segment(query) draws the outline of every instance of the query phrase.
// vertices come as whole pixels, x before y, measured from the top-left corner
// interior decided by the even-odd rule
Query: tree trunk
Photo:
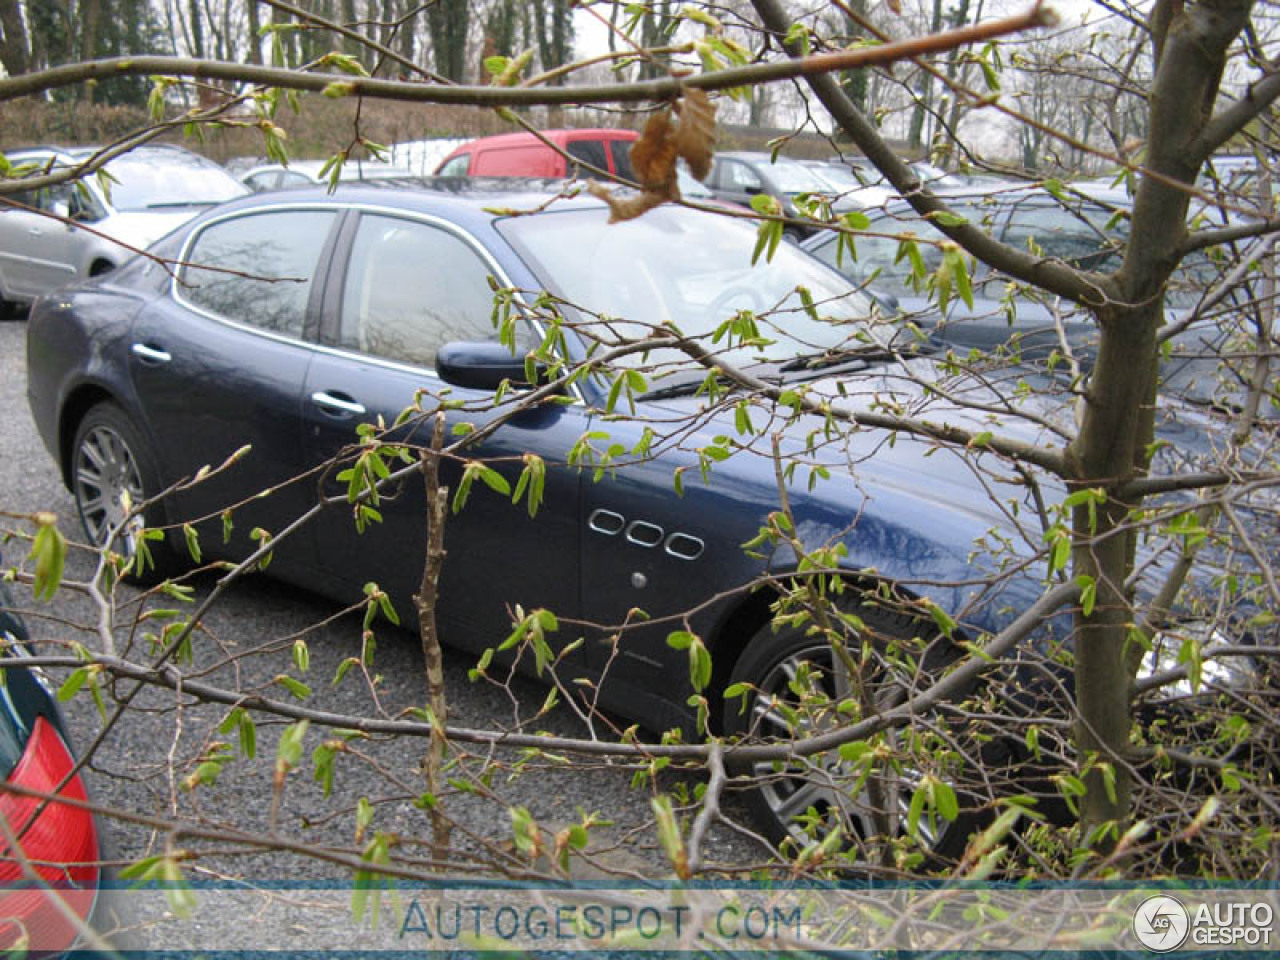
[[[18,0],[0,0],[0,30],[3,34],[0,44],[0,62],[9,76],[16,76],[28,72],[29,62],[28,47],[29,43],[26,28]]]
[[[79,20],[81,31],[79,47],[81,60],[95,59],[99,54],[99,35],[101,23],[101,0],[81,0],[79,11]],[[94,98],[95,84],[84,84],[81,90],[81,98],[88,102],[93,102]]]
[[[932,107],[932,98],[933,76],[926,71],[920,70],[920,84],[912,114],[908,139],[908,145],[915,150],[923,146],[923,133],[927,116]],[[942,29],[942,0],[934,0],[931,24],[931,32],[936,33]]]
[[[246,55],[247,62],[254,65],[259,65],[263,63],[260,32],[261,26],[257,0],[249,0],[247,7],[247,19],[248,31]]]

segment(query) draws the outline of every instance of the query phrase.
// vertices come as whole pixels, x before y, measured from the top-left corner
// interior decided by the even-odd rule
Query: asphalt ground
[[[350,753],[339,754],[329,797],[313,778],[312,750],[333,733],[309,730],[299,764],[276,795],[272,778],[283,720],[258,719],[256,760],[240,755],[237,732],[218,732],[229,708],[151,687],[138,693],[91,758],[93,800],[115,810],[168,823],[251,832],[265,841],[261,847],[113,819],[104,824],[112,851],[124,862],[181,849],[184,875],[194,881],[339,885],[351,882],[351,871],[315,857],[272,848],[271,836],[300,851],[364,845],[378,832],[388,835],[399,852],[426,860],[432,835],[427,813],[412,803],[426,790],[422,766],[425,741],[389,740],[352,741]],[[344,715],[397,717],[425,705],[427,688],[420,642],[415,634],[381,625],[372,666],[352,669],[340,683],[332,682],[342,662],[361,653],[361,621],[319,597],[256,574],[235,585],[209,613],[195,639],[189,675],[245,693],[290,699],[275,678],[287,672],[313,688],[307,706]],[[509,807],[522,806],[553,832],[590,814],[609,824],[591,831],[590,858],[574,867],[575,877],[630,879],[669,877],[671,868],[651,823],[650,786],[632,786],[632,772],[605,761],[532,761],[521,769],[517,753],[495,754],[488,778],[480,777],[487,759],[480,751],[458,749],[453,777],[471,782],[473,792],[451,788],[442,795],[443,808],[453,823],[453,876],[480,876],[474,861],[498,862],[517,874],[526,863],[534,875],[548,875],[544,860],[530,865],[514,848]],[[15,532],[30,533],[32,523],[18,515],[52,510],[69,540],[82,537],[74,505],[31,421],[25,391],[25,321],[0,322],[0,526],[5,564],[21,563],[29,547]],[[445,673],[450,723],[463,727],[512,729],[538,714],[546,687],[519,677],[502,686],[469,680],[473,656],[446,650]],[[16,588],[30,631],[43,650],[76,641],[96,650],[95,611],[85,596],[64,588],[51,602],[37,603],[26,586]],[[198,915],[176,942],[172,928],[142,928],[140,946],[216,950],[233,932],[252,941],[251,917]],[[708,862],[733,866],[764,859],[763,850],[737,832],[717,825],[707,839]],[[86,688],[64,706],[74,746],[83,751],[103,731],[103,719]],[[146,663],[144,631],[135,626],[138,592],[124,586],[118,606],[116,642],[122,652]],[[221,741],[231,753],[213,784],[185,790],[183,782]],[[525,728],[578,737],[585,728],[561,708]],[[66,578],[85,581],[93,571],[91,554],[72,548]],[[290,654],[298,636],[305,636],[311,663],[303,675]],[[103,697],[108,718],[132,684],[119,682]],[[692,789],[699,780],[665,774],[658,780],[664,790]],[[363,830],[356,823],[362,799],[370,803],[374,817]],[[209,574],[195,579],[196,597],[204,597],[216,581]],[[339,937],[350,917],[331,919]]]

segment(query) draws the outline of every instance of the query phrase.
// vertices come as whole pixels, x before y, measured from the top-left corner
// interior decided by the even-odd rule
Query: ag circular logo
[[[1146,949],[1158,953],[1164,953],[1176,949],[1186,940],[1190,926],[1190,918],[1182,903],[1170,895],[1155,895],[1143,901],[1136,910],[1132,925],[1133,934]]]

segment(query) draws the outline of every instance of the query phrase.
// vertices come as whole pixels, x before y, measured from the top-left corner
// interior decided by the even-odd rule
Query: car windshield
[[[823,180],[807,167],[800,163],[779,158],[770,167],[773,178],[781,192],[790,195],[814,192],[823,192],[828,189]]]
[[[832,189],[840,189],[840,191],[847,191],[847,189],[861,189],[863,185],[850,169],[845,166],[838,166],[834,164],[824,164],[820,166],[810,166],[810,169]]]
[[[176,152],[160,154],[134,153],[111,161],[105,168],[114,179],[110,186],[111,203],[119,211],[139,211],[173,206],[206,205],[216,204],[247,194],[248,189],[223,169],[197,156]]]
[[[771,261],[751,262],[757,236],[754,225],[738,219],[676,207],[661,207],[628,222],[608,224],[606,208],[576,209],[503,220],[499,227],[547,289],[584,312],[583,337],[608,347],[651,336],[669,324],[731,364],[783,362],[839,349],[884,348],[893,327],[874,310],[872,301],[827,267],[792,245],[780,243]],[[715,332],[742,309],[756,313],[761,341],[757,344],[724,349],[724,339],[716,343]],[[626,357],[617,362],[631,366],[667,364],[688,368],[692,363],[682,351],[666,349]],[[805,309],[804,296],[811,299],[813,310]]]

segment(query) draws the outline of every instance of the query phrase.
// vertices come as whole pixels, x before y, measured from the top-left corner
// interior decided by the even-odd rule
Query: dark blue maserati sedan
[[[481,652],[509,636],[514,610],[548,609],[559,616],[560,675],[595,701],[653,729],[690,728],[696,711],[687,653],[667,644],[673,631],[695,634],[711,655],[711,723],[727,734],[789,738],[835,720],[797,720],[798,676],[847,701],[853,682],[827,642],[799,625],[773,627],[769,583],[786,583],[815,548],[844,572],[850,648],[918,645],[897,663],[945,662],[950,646],[933,625],[956,620],[961,638],[975,639],[1008,623],[1041,593],[1044,568],[1027,563],[1044,545],[1026,485],[986,454],[789,413],[800,397],[987,429],[995,402],[991,384],[952,383],[921,342],[894,343],[901,331],[840,274],[786,243],[753,267],[754,224],[670,204],[618,225],[598,201],[525,185],[441,181],[433,184],[386,183],[252,196],[205,213],[114,273],[41,299],[29,318],[28,364],[31,413],[77,502],[89,538],[130,554],[143,527],[168,531],[151,549],[165,574],[189,562],[184,525],[198,531],[204,557],[245,557],[257,544],[255,529],[277,534],[316,503],[348,489],[338,476],[359,454],[358,424],[391,424],[395,441],[426,445],[429,428],[405,409],[446,409],[451,438],[483,438],[452,450],[444,478],[456,490],[469,464],[482,461],[506,482],[475,483],[467,504],[447,519],[438,621],[450,644]],[[375,580],[407,614],[422,577],[428,517],[420,478],[410,477],[382,495],[379,520],[357,533],[351,507],[338,502],[276,544],[268,573],[344,601],[357,601]],[[775,839],[797,834],[796,817],[841,822],[852,837],[875,829],[863,775],[811,763],[804,777],[766,763],[750,801]],[[717,358],[782,391],[780,404],[709,392],[690,350]],[[526,354],[539,348],[582,370],[545,402],[527,403]],[[1029,439],[1060,445],[1051,416],[1004,407],[1006,426]],[[532,457],[546,464],[544,499],[535,515],[509,495]],[[758,539],[780,507],[785,490],[798,545]],[[985,409],[959,410],[954,395],[969,390]],[[943,849],[963,832],[941,829],[930,842]]]

